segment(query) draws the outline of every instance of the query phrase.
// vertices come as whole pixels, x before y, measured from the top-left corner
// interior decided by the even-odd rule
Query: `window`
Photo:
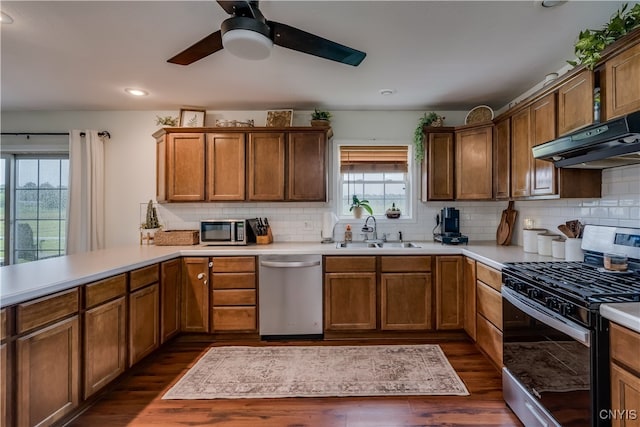
[[[339,215],[345,217],[353,215],[349,211],[354,193],[360,199],[367,199],[376,216],[382,216],[393,204],[402,211],[403,219],[411,218],[412,209],[411,202],[411,176],[410,172],[411,147],[407,144],[395,145],[339,145],[339,167],[340,171],[338,187]]]
[[[66,243],[66,215],[68,195],[68,177],[69,163],[67,155],[15,155],[3,157],[2,162],[3,181],[1,183],[0,196],[3,202],[2,231],[3,248],[2,253],[2,263],[21,263],[56,256],[64,255]],[[9,222],[6,221],[6,212],[9,212]],[[7,235],[12,237],[7,240]]]

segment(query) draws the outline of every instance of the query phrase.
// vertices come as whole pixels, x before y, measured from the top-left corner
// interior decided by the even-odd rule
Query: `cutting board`
[[[510,201],[508,205],[507,209],[503,210],[500,221],[497,231],[496,236],[497,243],[500,245],[506,246],[510,245],[515,224],[517,217],[517,210],[513,209],[514,205],[514,201]]]

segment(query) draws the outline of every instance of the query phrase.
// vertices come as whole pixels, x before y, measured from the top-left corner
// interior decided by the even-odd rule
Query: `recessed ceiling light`
[[[381,89],[380,88],[379,93],[384,96],[389,96],[395,93],[396,92],[395,89]]]
[[[140,97],[141,96],[147,96],[149,93],[146,91],[141,89],[131,88],[127,88],[126,87],[125,92],[131,95]]]
[[[13,18],[7,14],[3,12],[0,12],[0,23],[5,24],[10,24],[14,22]]]

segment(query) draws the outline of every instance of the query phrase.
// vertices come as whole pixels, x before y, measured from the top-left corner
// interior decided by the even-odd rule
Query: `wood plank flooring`
[[[470,396],[459,396],[323,398],[251,399],[223,400],[160,400],[165,391],[186,372],[211,345],[278,345],[273,343],[221,342],[214,344],[181,340],[170,343],[143,361],[128,375],[86,411],[67,425],[76,427],[127,426],[189,426],[278,427],[282,426],[299,427],[389,427],[412,426],[518,426],[522,425],[503,402],[500,375],[486,357],[469,342],[445,342],[440,344],[450,362],[469,390]],[[417,344],[421,341],[394,342],[376,341],[357,341],[290,343],[294,345]]]

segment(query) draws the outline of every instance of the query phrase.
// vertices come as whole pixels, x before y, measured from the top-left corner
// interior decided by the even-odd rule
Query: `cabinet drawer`
[[[501,331],[503,329],[502,316],[502,299],[501,294],[496,291],[482,282],[478,281],[476,290],[477,298],[477,312],[482,315]]]
[[[78,287],[74,289],[20,304],[17,307],[17,333],[19,334],[78,312],[78,305],[79,301],[78,292]]]
[[[431,256],[383,256],[381,259],[381,268],[382,272],[426,272],[431,271]]]
[[[368,271],[376,271],[376,258],[373,256],[329,256],[325,258],[325,272],[345,272]]]
[[[476,337],[478,346],[482,349],[497,366],[501,369],[503,362],[503,337],[502,332],[498,329],[482,315],[478,314],[476,320]]]
[[[217,290],[213,291],[213,306],[240,306],[255,305],[256,301],[256,294],[255,290],[241,290],[230,289],[226,290]]]
[[[255,272],[255,257],[217,257],[212,259],[213,265],[212,270],[214,273],[221,272]]]
[[[256,289],[256,277],[255,273],[217,273],[212,275],[212,283],[213,289]]]
[[[85,307],[90,308],[117,297],[126,294],[126,274],[122,274],[117,276],[116,276],[93,283],[85,286]]]
[[[640,334],[612,322],[610,324],[610,346],[611,358],[640,374],[640,359],[638,356],[638,349],[640,349]]]
[[[499,292],[500,292],[502,283],[501,276],[501,272],[497,270],[487,266],[481,263],[477,263],[476,272],[477,279],[481,281],[490,286]]]
[[[157,282],[159,279],[159,264],[155,264],[150,266],[135,270],[130,272],[130,290],[132,291],[151,284]]]
[[[7,326],[7,309],[1,309],[0,312],[0,340],[4,340],[8,335]]]
[[[213,307],[213,331],[252,331],[256,330],[256,307]]]

